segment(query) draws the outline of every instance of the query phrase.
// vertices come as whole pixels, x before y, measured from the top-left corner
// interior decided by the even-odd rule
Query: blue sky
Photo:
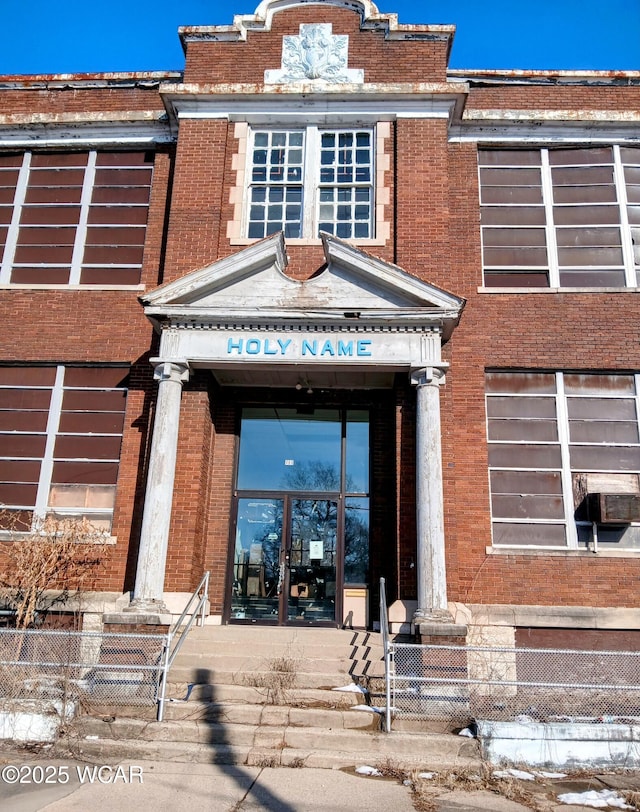
[[[0,73],[43,73],[182,69],[183,57],[177,34],[178,25],[208,24],[231,24],[234,13],[252,13],[258,3],[241,0],[231,3],[220,0],[156,0],[152,3],[118,0],[0,0],[2,23],[0,30]],[[454,23],[457,29],[451,61],[452,68],[623,69],[640,71],[640,0],[438,0],[385,2],[377,3],[382,12],[397,12],[401,23]]]

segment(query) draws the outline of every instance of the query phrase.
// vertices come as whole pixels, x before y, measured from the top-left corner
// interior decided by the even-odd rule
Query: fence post
[[[385,677],[385,694],[386,698],[385,717],[385,732],[391,733],[391,657],[389,640],[388,615],[386,599],[386,590],[384,577],[380,577],[380,625],[382,637],[384,657]]]
[[[158,723],[163,721],[166,692],[166,688],[168,677],[168,673],[170,661],[172,632],[170,630],[167,634],[165,645],[162,656],[162,664],[160,672],[160,680],[158,700],[157,719]]]

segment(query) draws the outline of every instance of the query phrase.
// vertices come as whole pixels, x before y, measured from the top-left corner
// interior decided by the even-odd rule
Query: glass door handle
[[[277,595],[280,596],[282,592],[282,588],[284,583],[285,571],[285,565],[284,561],[279,564],[279,571],[277,587]]]

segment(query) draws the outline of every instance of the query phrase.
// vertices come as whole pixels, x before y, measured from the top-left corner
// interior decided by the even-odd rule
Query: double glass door
[[[231,608],[231,619],[268,622],[311,624],[321,622],[334,623],[336,619],[338,522],[338,499],[287,495],[280,498],[240,497],[237,504],[236,537]]]
[[[367,410],[329,408],[247,407],[242,412],[235,495],[236,518],[232,536],[230,586],[227,615],[231,621],[290,624],[341,623],[343,586],[347,584],[365,584],[367,578],[369,534],[369,415]]]

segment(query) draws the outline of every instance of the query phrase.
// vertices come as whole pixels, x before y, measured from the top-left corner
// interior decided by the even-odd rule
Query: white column
[[[427,367],[412,372],[412,382],[417,388],[416,423],[416,480],[417,570],[418,604],[414,620],[439,621],[452,622],[452,618],[448,611],[445,558],[443,490],[439,385],[444,382],[444,372],[439,368]]]
[[[130,611],[155,612],[168,612],[163,600],[165,573],[177,454],[180,407],[183,382],[188,380],[189,371],[187,362],[152,360],[155,365],[154,377],[159,383],[150,455],[134,594],[130,607]]]

